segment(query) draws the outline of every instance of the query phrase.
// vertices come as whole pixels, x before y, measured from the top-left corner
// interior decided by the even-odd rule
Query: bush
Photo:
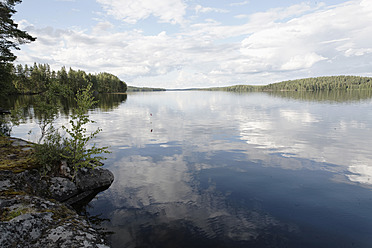
[[[61,163],[63,157],[64,152],[65,154],[65,146],[62,137],[59,132],[52,127],[49,130],[45,137],[43,144],[35,144],[34,155],[38,164],[39,164],[42,171],[43,175],[57,175],[61,172],[59,171]]]
[[[88,133],[85,125],[89,123],[95,123],[89,119],[88,111],[96,102],[90,91],[92,86],[91,84],[85,89],[78,92],[75,99],[77,105],[73,110],[70,116],[70,127],[62,126],[67,136],[63,138],[58,129],[54,128],[53,123],[56,119],[57,113],[54,108],[52,108],[48,102],[43,102],[38,104],[39,110],[42,114],[39,123],[41,130],[41,136],[38,143],[35,148],[35,153],[36,159],[41,166],[44,175],[55,175],[60,173],[61,165],[61,161],[65,159],[73,171],[72,178],[75,178],[78,170],[85,167],[94,168],[103,165],[99,161],[106,159],[100,154],[109,153],[106,147],[98,147],[94,144],[88,148],[89,142],[102,130],[98,128],[94,132]]]
[[[65,144],[63,157],[66,158],[74,171],[73,177],[74,179],[79,168],[89,167],[94,169],[95,168],[102,165],[100,161],[106,159],[99,154],[105,153],[109,153],[108,147],[96,147],[96,143],[91,146],[93,147],[88,148],[88,142],[96,136],[102,130],[98,128],[93,132],[87,134],[86,124],[95,122],[89,119],[88,110],[98,101],[95,101],[90,90],[92,86],[90,83],[87,88],[77,93],[75,98],[77,105],[70,117],[70,129],[63,125],[62,127],[70,137],[64,140]]]

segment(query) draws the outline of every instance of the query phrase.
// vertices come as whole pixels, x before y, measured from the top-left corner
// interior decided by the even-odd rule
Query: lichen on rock
[[[18,195],[14,197],[1,197],[0,204],[2,213],[7,209],[14,208],[14,206],[22,206],[22,208],[27,210],[15,216],[11,216],[2,215],[0,222],[0,241],[1,247],[108,247],[99,233],[91,227],[84,217],[78,215],[72,210],[67,208],[63,204],[44,199],[40,197],[27,195]],[[8,214],[9,215],[13,211],[9,211]]]
[[[2,137],[0,141],[0,231],[0,247],[93,247],[104,248],[108,247],[105,243],[102,235],[92,227],[84,216],[79,216],[72,206],[81,201],[89,201],[99,192],[109,187],[114,179],[113,173],[103,168],[79,170],[76,182],[62,175],[54,177],[42,176],[33,163],[29,158],[32,151],[32,145],[25,141],[13,138],[6,140]]]

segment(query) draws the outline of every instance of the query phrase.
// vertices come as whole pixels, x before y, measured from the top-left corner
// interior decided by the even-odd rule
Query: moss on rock
[[[29,169],[41,167],[36,163],[36,159],[32,156],[33,150],[33,144],[29,142],[18,139],[7,137],[0,136],[0,171],[8,170],[14,173],[19,173]]]

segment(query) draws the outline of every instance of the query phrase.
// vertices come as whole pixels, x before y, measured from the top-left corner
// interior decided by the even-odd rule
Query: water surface
[[[87,214],[109,220],[101,222],[100,226],[113,233],[108,237],[113,247],[372,247],[372,241],[372,111],[372,98],[364,93],[333,95],[311,95],[300,93],[267,94],[263,93],[238,94],[225,92],[187,92],[162,92],[129,94],[127,98],[107,108],[98,108],[91,111],[91,118],[97,121],[96,125],[103,129],[96,142],[103,146],[109,145],[112,152],[104,164],[115,174],[115,181],[109,189],[101,193],[87,207]],[[24,124],[14,131],[23,137],[32,124]],[[60,122],[66,119],[62,116]]]

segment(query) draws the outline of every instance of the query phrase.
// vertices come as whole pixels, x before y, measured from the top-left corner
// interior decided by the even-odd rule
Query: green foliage
[[[14,23],[12,17],[16,12],[14,7],[17,3],[21,3],[21,0],[4,0],[0,2],[0,90],[0,97],[4,97],[8,94],[12,94],[17,92],[16,89],[12,83],[13,75],[13,65],[11,64],[16,58],[11,49],[19,50],[19,45],[27,43],[33,41],[36,39],[28,34],[24,31],[18,29],[18,24]]]
[[[35,146],[34,156],[37,162],[40,166],[44,175],[50,174],[49,175],[58,173],[59,166],[63,158],[62,156],[64,152],[64,146],[62,137],[58,131],[53,125],[59,114],[60,104],[52,87],[49,90],[37,96],[34,105],[33,103],[35,115],[38,119],[38,123],[41,133],[38,142]]]
[[[321,77],[293,80],[272,84],[266,86],[262,86],[262,90],[265,91],[318,91],[341,90],[364,89],[372,89],[372,78],[367,77],[351,76],[331,76],[329,77]]]
[[[89,76],[92,78],[96,77],[96,80],[91,80],[97,82],[97,86],[95,89],[99,92],[103,93],[122,92],[126,92],[127,90],[127,85],[123,82],[117,77],[111,74],[103,72],[95,76],[93,75]]]
[[[242,85],[238,85],[226,87],[213,88],[203,89],[213,91],[218,90],[223,91],[242,92],[277,91],[319,91],[342,90],[355,90],[353,89],[361,90],[372,89],[372,78],[368,77],[350,76],[331,76],[327,77],[321,77],[292,80],[277,83],[261,86]]]
[[[33,154],[36,159],[37,164],[39,164],[43,174],[46,175],[57,175],[59,172],[60,165],[63,158],[63,154],[65,154],[65,145],[63,141],[62,137],[58,131],[51,126],[45,136],[44,143],[40,144],[36,144],[34,147],[34,152]]]
[[[209,88],[205,90],[212,91],[222,91],[239,92],[247,92],[258,91],[259,87],[259,86],[241,85],[237,85],[233,86],[223,87]]]
[[[70,137],[65,140],[65,151],[67,155],[63,155],[73,167],[74,171],[73,179],[75,177],[79,168],[89,167],[94,168],[101,165],[100,160],[106,159],[99,154],[108,153],[107,147],[98,148],[94,143],[91,147],[88,147],[89,141],[95,137],[101,130],[100,128],[90,133],[87,132],[86,124],[95,122],[89,119],[88,111],[96,102],[90,91],[92,86],[90,83],[85,90],[79,91],[76,95],[77,106],[70,117],[70,129],[65,126],[62,127]]]
[[[71,68],[67,71],[65,67],[63,67],[57,72],[51,70],[49,64],[35,64],[32,66],[27,66],[18,65],[12,70],[14,71],[12,79],[9,80],[13,82],[14,91],[23,94],[38,94],[52,88],[56,91],[62,92],[65,94],[76,94],[79,89],[86,88],[88,84],[92,84],[92,90],[102,93],[107,93],[126,92],[127,88],[126,83],[122,81],[117,77],[109,73],[89,74],[81,70],[74,70]]]
[[[34,104],[34,108],[35,114],[38,118],[38,124],[40,128],[41,133],[40,137],[38,141],[38,144],[40,144],[46,134],[51,132],[51,130],[54,130],[53,126],[53,122],[57,119],[59,111],[59,104],[55,95],[53,91],[47,91],[42,94],[38,95]]]
[[[94,168],[103,165],[99,162],[105,159],[101,154],[109,152],[106,147],[98,147],[94,144],[90,146],[90,141],[102,130],[98,128],[94,132],[88,133],[86,125],[95,122],[89,119],[88,111],[97,103],[92,95],[91,89],[92,85],[90,84],[83,90],[77,92],[75,100],[76,105],[70,116],[69,127],[61,126],[67,136],[63,138],[58,129],[55,129],[53,125],[59,113],[59,105],[54,96],[53,91],[48,91],[39,97],[35,105],[35,114],[38,116],[41,133],[38,144],[35,145],[35,150],[34,154],[37,162],[41,166],[43,175],[56,175],[60,173],[61,161],[65,159],[70,167],[74,170],[72,177],[75,178],[78,169],[86,167]]]
[[[12,83],[13,75],[13,68],[12,64],[8,63],[0,63],[0,97],[3,98],[10,94],[15,94],[17,91],[15,87]]]
[[[0,2],[0,24],[1,22],[0,29],[0,64],[3,64],[14,61],[17,57],[12,53],[11,49],[15,49],[19,50],[19,45],[33,41],[35,41],[35,38],[31,36],[24,31],[18,30],[18,24],[14,23],[12,17],[16,12],[14,8],[15,4],[21,3],[21,0],[5,0]]]
[[[127,89],[128,92],[140,92],[155,91],[166,91],[165,89],[161,88],[154,88],[144,87],[140,87],[128,86]]]

